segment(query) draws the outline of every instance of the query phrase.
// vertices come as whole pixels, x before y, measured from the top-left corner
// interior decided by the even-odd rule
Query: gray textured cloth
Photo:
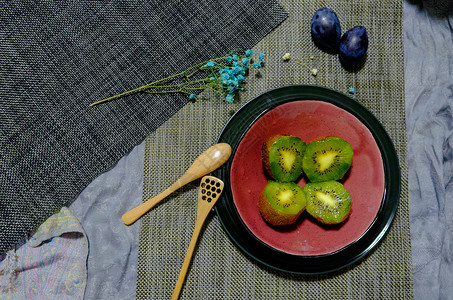
[[[186,103],[188,96],[171,94],[149,96],[141,94],[131,96],[103,105],[89,107],[89,103],[139,86],[183,70],[189,66],[213,57],[220,56],[235,48],[247,48],[253,45],[278,24],[287,15],[275,1],[215,1],[211,0],[157,1],[70,1],[63,2],[1,1],[0,32],[0,252],[6,251],[11,245],[40,224],[63,205],[69,205],[92,180],[105,171]]]
[[[142,202],[143,169],[144,153],[144,142],[137,146],[117,163],[113,169],[101,175],[85,188],[80,195],[69,208],[81,222],[89,240],[89,252],[87,264],[88,275],[84,299],[134,299],[136,291],[138,240],[140,220],[130,226],[125,226],[120,218],[122,214],[138,205]]]
[[[404,24],[405,42],[406,101],[407,117],[409,169],[409,194],[414,276],[414,299],[452,299],[453,291],[453,226],[453,95],[453,46],[452,42],[453,28],[453,2],[445,1],[406,1],[405,6]]]

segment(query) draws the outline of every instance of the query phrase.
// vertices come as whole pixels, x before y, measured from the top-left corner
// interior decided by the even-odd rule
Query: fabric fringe
[[[2,266],[0,266],[0,274],[5,275],[3,276],[8,276],[9,282],[11,285],[17,276],[17,272],[16,272],[18,261],[18,257],[16,253],[16,249],[14,248],[12,249],[6,253],[6,258],[5,256],[4,262]]]

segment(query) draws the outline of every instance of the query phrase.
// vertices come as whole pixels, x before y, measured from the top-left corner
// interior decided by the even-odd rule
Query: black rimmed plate
[[[254,259],[272,268],[286,272],[302,274],[318,274],[330,272],[349,266],[370,252],[383,238],[391,225],[398,207],[401,181],[398,159],[391,140],[380,123],[364,106],[346,95],[325,87],[304,85],[294,85],[271,90],[253,99],[236,112],[225,127],[218,140],[230,144],[233,150],[232,156],[228,162],[212,174],[226,182],[222,198],[216,205],[215,209],[223,227],[235,244],[244,252]],[[353,206],[349,219],[341,225],[327,226],[320,224],[304,212],[296,224],[283,228],[274,228],[266,224],[259,215],[257,204],[259,193],[265,186],[267,179],[261,167],[260,152],[262,142],[270,135],[276,133],[295,135],[307,142],[321,136],[336,135],[348,140],[354,148],[353,163],[347,177],[341,180],[352,196]],[[302,178],[298,183],[302,186],[307,182]]]

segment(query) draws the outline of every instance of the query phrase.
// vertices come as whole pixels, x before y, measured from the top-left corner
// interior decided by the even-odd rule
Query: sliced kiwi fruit
[[[351,209],[352,201],[349,193],[340,182],[334,181],[324,181],[326,182],[313,183],[309,183],[305,185],[304,189],[307,199],[306,211],[311,215],[321,222],[327,224],[337,224],[342,222],[349,216]]]
[[[306,143],[297,137],[286,135],[272,135],[263,143],[262,150],[262,160],[265,171],[274,180],[282,182],[289,182],[297,180],[301,175],[303,171],[302,166],[302,161],[306,147]]]
[[[350,144],[346,141],[338,137],[329,137],[311,142],[307,145],[303,160],[303,171],[311,182],[319,182],[333,180],[339,180],[344,176],[351,166],[353,154],[353,150]]]
[[[298,185],[292,182],[286,182],[288,183],[281,182],[269,181],[263,191],[261,192],[259,200],[259,210],[263,218],[270,224],[276,226],[289,225],[295,222],[300,215],[304,210],[307,201],[303,189]]]

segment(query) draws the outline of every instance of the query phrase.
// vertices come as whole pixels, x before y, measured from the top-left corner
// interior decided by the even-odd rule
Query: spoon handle
[[[190,263],[199,235],[208,215],[218,200],[224,188],[224,182],[216,177],[210,176],[205,176],[201,181],[198,197],[198,204],[196,220],[194,229],[190,243],[178,277],[171,300],[178,300]]]
[[[194,174],[186,173],[169,187],[165,190],[159,194],[127,212],[122,215],[122,220],[125,225],[130,225],[138,220],[142,216],[161,201],[169,195],[178,189],[190,182],[196,179],[193,175]]]
[[[121,218],[125,225],[130,225],[136,221],[148,211],[166,197],[180,187],[176,187],[174,183],[173,185],[168,188],[156,196],[150,199],[136,207],[123,214]]]
[[[122,215],[123,224],[130,225],[136,221],[158,203],[170,194],[188,183],[205,175],[213,171],[218,168],[227,161],[231,154],[231,146],[225,143],[219,143],[209,148],[198,157],[184,174],[177,181],[164,191],[158,195],[150,199],[138,206]]]
[[[195,247],[203,225],[207,215],[203,215],[201,219],[197,218],[193,234],[190,242],[178,277],[173,294],[171,299],[174,300],[178,299],[187,273],[190,262],[194,252]]]

